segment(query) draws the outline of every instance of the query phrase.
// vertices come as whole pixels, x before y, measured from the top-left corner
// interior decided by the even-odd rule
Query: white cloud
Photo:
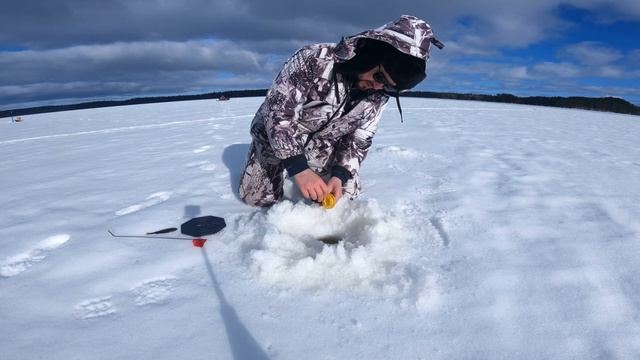
[[[640,21],[640,1],[636,0],[546,0],[524,1],[488,0],[478,1],[450,0],[445,3],[436,5],[447,9],[438,11],[448,18],[442,19],[435,18],[436,24],[441,23],[447,25],[435,28],[439,34],[445,34],[443,41],[448,37],[453,38],[461,48],[470,53],[480,53],[493,51],[506,48],[525,48],[530,45],[558,39],[568,30],[575,29],[576,25],[569,20],[561,18],[558,9],[563,6],[570,6],[588,11],[593,16],[593,20],[601,19],[607,19],[612,22],[622,20]],[[608,51],[608,56],[615,56]],[[457,22],[461,19],[465,20],[461,23]]]
[[[531,68],[531,73],[534,77],[543,78],[551,78],[555,77],[564,78],[573,78],[577,77],[581,75],[581,70],[575,65],[570,63],[562,62],[564,63],[544,62],[539,64],[535,65]]]
[[[460,64],[449,62],[439,65],[436,69],[432,69],[444,75],[476,75],[486,79],[501,80],[515,80],[517,81],[532,78],[527,67],[523,65],[511,65],[497,62],[479,61],[466,64]]]
[[[618,50],[604,46],[597,42],[582,42],[565,47],[560,51],[560,55],[574,60],[586,65],[593,66],[602,66],[609,65],[623,58],[623,54]]]
[[[0,72],[0,97],[2,105],[58,98],[93,98],[114,95],[120,98],[127,96],[173,95],[200,92],[207,92],[227,89],[262,88],[267,87],[273,78],[274,63],[282,64],[280,60],[269,58],[226,41],[219,42],[205,41],[173,42],[159,41],[80,46],[51,50],[8,52],[0,53],[0,68],[12,70]]]
[[[529,65],[539,60],[532,57],[509,59],[501,55],[505,49],[526,49],[530,45],[561,40],[567,30],[577,29],[570,19],[561,18],[560,6],[582,8],[599,21],[640,20],[640,0],[538,0],[529,2],[501,0],[450,0],[443,3],[402,0],[387,2],[325,0],[322,7],[305,3],[294,5],[288,0],[218,0],[212,1],[186,0],[181,2],[133,0],[106,5],[100,0],[54,0],[44,3],[34,0],[0,3],[0,21],[3,25],[0,43],[39,49],[19,52],[0,52],[0,68],[11,70],[0,72],[0,84],[32,89],[34,94],[41,90],[36,84],[119,84],[132,83],[145,89],[175,91],[182,89],[206,89],[211,86],[247,87],[251,84],[261,87],[268,85],[286,57],[295,49],[312,42],[338,41],[340,37],[373,28],[395,19],[402,13],[415,14],[433,25],[436,34],[447,46],[443,52],[434,50],[428,74],[431,80],[451,75],[460,82],[464,76],[524,87],[536,80],[544,81],[573,80],[580,76],[620,79],[638,76],[637,65],[640,61],[640,50],[625,54],[602,43],[583,42],[566,47],[559,54],[559,60]],[[221,41],[200,41],[192,39],[217,39]],[[474,63],[454,64],[462,59]],[[79,94],[83,86],[75,86]]]
[[[474,47],[463,45],[456,41],[447,41],[446,46],[446,50],[441,53],[436,50],[431,51],[432,55],[439,56],[437,57],[452,58],[462,56],[473,56],[482,57],[495,56],[499,55],[499,51],[495,49],[484,48],[480,46],[478,47]]]
[[[592,15],[596,19],[602,22],[613,22],[622,20],[635,21],[640,20],[640,3],[636,0],[570,0],[568,1],[557,1],[560,3],[569,4],[584,9],[592,11]]]
[[[531,77],[528,68],[525,66],[505,66],[499,65],[495,73],[498,77],[503,79],[518,80],[527,79]]]
[[[51,50],[11,52],[0,53],[0,68],[12,70],[0,73],[0,82],[7,84],[22,84],[46,81],[85,81],[89,79],[107,81],[122,78],[142,79],[147,78],[154,79],[161,72],[192,71],[210,71],[217,70],[241,73],[260,73],[265,65],[262,55],[236,46],[229,42],[194,41],[184,42],[149,42],[118,43],[103,45],[90,45]]]
[[[640,49],[636,49],[628,53],[628,54],[625,59],[626,62],[631,66],[637,69],[638,68],[638,64],[640,64]]]
[[[615,66],[608,65],[594,68],[590,75],[599,77],[608,78],[624,78],[629,75],[623,68]]]

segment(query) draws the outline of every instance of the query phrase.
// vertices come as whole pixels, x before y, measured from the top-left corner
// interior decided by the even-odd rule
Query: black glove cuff
[[[342,181],[342,185],[346,185],[345,184],[351,177],[351,173],[345,168],[341,166],[335,165],[337,166],[333,166],[331,170],[332,176],[334,176],[338,178]]]
[[[289,176],[292,177],[301,172],[309,168],[306,158],[304,154],[293,156],[283,160],[283,163],[286,169]]]

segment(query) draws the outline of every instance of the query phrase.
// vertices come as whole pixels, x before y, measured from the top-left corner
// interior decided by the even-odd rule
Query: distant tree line
[[[468,100],[546,106],[604,111],[636,115],[640,115],[640,107],[620,98],[610,97],[597,98],[587,97],[544,97],[540,96],[520,97],[510,94],[487,95],[412,91],[401,95],[408,97]],[[238,90],[192,95],[149,97],[132,98],[127,100],[97,101],[66,105],[43,106],[0,111],[0,118],[61,111],[107,107],[129,105],[207,99],[217,99],[223,96],[230,99],[242,97],[262,97],[266,95],[268,89],[260,89],[256,90]]]
[[[494,102],[533,105],[592,110],[613,112],[636,115],[640,115],[640,107],[637,106],[623,99],[612,97],[593,98],[591,97],[546,97],[540,96],[524,97],[520,97],[510,94],[485,95],[473,94],[446,93],[430,92],[421,92],[415,91],[405,94],[409,97],[432,98],[463,100],[470,100]]]
[[[143,104],[183,101],[210,99],[217,99],[224,95],[226,98],[243,97],[261,97],[266,95],[267,89],[259,89],[257,90],[238,90],[192,95],[162,96],[152,97],[143,97],[124,100],[115,100],[95,101],[65,105],[52,105],[0,111],[0,118],[6,117],[45,113],[74,110],[96,108]]]

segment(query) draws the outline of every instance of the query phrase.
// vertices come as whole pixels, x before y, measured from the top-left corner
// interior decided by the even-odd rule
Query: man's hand
[[[329,190],[329,192],[333,193],[337,204],[338,200],[342,197],[342,182],[339,178],[334,176],[328,181],[327,186]]]
[[[330,192],[328,187],[324,180],[311,169],[307,169],[295,175],[294,176],[294,181],[300,190],[302,194],[305,198],[309,199],[309,198],[315,201],[321,202],[326,195]]]

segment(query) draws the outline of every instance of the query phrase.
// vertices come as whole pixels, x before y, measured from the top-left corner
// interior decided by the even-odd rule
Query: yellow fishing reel
[[[323,208],[328,209],[332,209],[335,205],[336,203],[336,199],[333,193],[329,193],[328,195],[323,198],[322,203]]]

